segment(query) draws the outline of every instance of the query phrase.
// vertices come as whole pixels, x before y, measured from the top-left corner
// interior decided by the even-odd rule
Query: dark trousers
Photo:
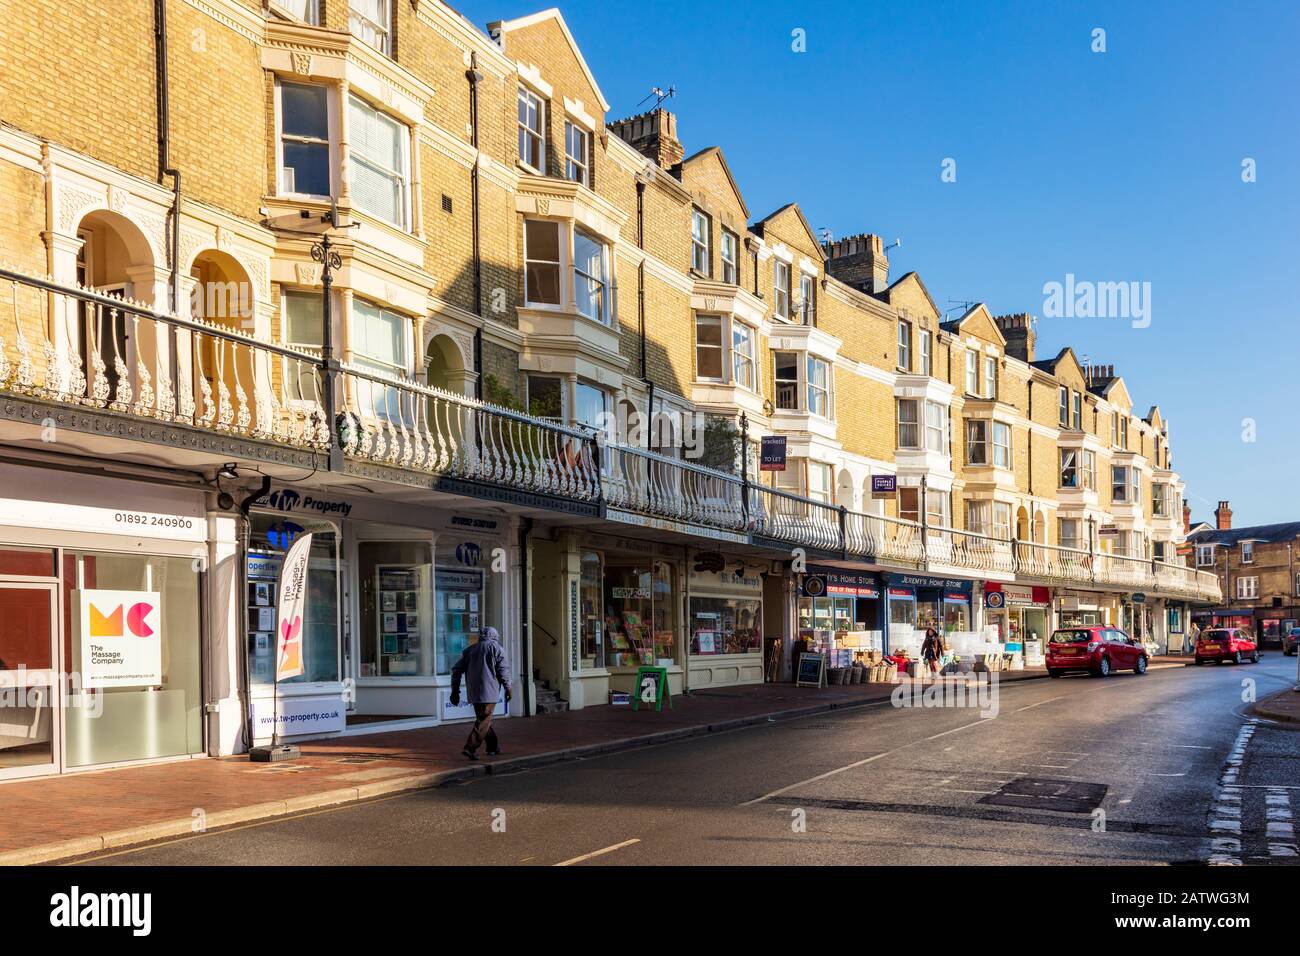
[[[495,731],[492,727],[492,718],[495,708],[495,702],[490,703],[474,703],[475,721],[469,733],[466,743],[466,749],[474,753],[485,742],[490,753],[499,750],[499,743]]]

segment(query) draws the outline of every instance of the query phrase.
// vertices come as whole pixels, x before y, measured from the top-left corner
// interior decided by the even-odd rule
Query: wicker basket
[[[843,668],[832,667],[827,669],[826,678],[828,686],[835,686],[841,684],[843,677]]]
[[[855,664],[851,669],[851,674],[850,683],[855,684],[861,683],[864,678],[863,672],[864,668],[860,665]]]

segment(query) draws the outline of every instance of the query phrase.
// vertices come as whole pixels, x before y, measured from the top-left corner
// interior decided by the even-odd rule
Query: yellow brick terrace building
[[[607,703],[645,665],[663,665],[674,691],[789,677],[797,640],[842,662],[864,649],[912,648],[926,623],[943,625],[956,646],[990,648],[1020,667],[1057,623],[1113,623],[1161,647],[1180,634],[1188,603],[1218,600],[1218,583],[1185,566],[1168,427],[1157,407],[1140,414],[1114,368],[1082,367],[1072,350],[1037,356],[1033,318],[974,308],[947,322],[915,272],[893,278],[879,237],[819,238],[797,205],[751,211],[719,145],[686,150],[672,112],[614,116],[559,10],[477,28],[437,0],[43,0],[5,6],[0,32],[0,414],[0,623],[0,668],[30,691],[0,722],[0,778],[243,749],[268,737],[340,734],[466,718],[448,699],[451,664],[486,625],[501,630],[516,678],[515,714]],[[281,620],[280,571],[290,546],[311,534],[306,601],[299,620]],[[274,686],[278,647],[287,634],[302,642],[302,672]]]

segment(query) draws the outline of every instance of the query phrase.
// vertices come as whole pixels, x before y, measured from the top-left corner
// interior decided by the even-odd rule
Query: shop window
[[[200,636],[200,576],[192,558],[67,550],[64,554],[64,658],[95,698],[91,706],[73,707],[65,711],[66,762],[71,767],[199,753],[203,750]],[[89,629],[95,613],[106,615],[100,627],[121,628],[122,640],[156,643],[157,669],[92,678],[88,661],[83,660],[81,628]],[[158,606],[133,625],[139,605]],[[81,617],[85,600],[90,620]],[[94,681],[112,680],[94,688]]]
[[[360,597],[360,677],[432,676],[435,671],[433,637],[435,625],[431,612],[432,566],[429,543],[416,541],[359,542],[357,550]]]
[[[560,271],[561,267],[560,226],[559,222],[539,220],[525,220],[525,299],[528,305],[559,305],[561,301],[560,294]]]
[[[761,601],[757,599],[691,596],[691,654],[703,656],[726,654],[759,654],[762,649],[761,626]]]
[[[607,658],[610,667],[635,667],[664,661],[676,663],[676,598],[671,567],[660,560],[638,565],[607,565],[604,580],[604,630],[609,642]]]
[[[47,578],[54,577],[57,573],[54,550],[47,548],[32,548],[8,546],[0,546],[0,575],[23,577],[38,577]],[[6,669],[0,663],[0,670]]]
[[[280,565],[289,547],[303,533],[312,533],[312,542],[308,568],[306,618],[303,627],[303,651],[304,673],[280,683],[307,683],[339,680],[339,604],[338,531],[333,524],[300,516],[253,512],[250,517],[250,533],[247,564],[247,595],[250,672],[253,684],[271,684],[274,678],[276,643],[275,634]]]
[[[485,573],[491,559],[492,544],[446,538],[439,540],[435,553],[434,586],[434,632],[436,636],[438,674],[448,674],[467,646],[479,639],[485,626],[494,626],[504,641],[507,630],[503,615],[503,597],[499,579],[504,575]]]
[[[600,554],[595,552],[583,552],[581,556],[580,600],[581,604],[581,669],[596,669],[605,667],[604,623],[602,613],[602,563]]]

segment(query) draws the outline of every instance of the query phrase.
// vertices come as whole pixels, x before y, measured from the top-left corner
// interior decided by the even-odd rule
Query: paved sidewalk
[[[203,758],[0,784],[0,865],[49,862],[168,837],[442,784],[467,777],[654,744],[783,719],[884,702],[895,685],[874,683],[814,689],[780,683],[705,690],[676,698],[662,711],[605,706],[534,718],[511,718],[498,723],[504,755],[469,763],[459,752],[468,729],[464,723],[304,742],[301,760],[255,765],[245,757]],[[1044,678],[1044,670],[999,672],[1002,681]],[[1158,659],[1152,667],[1182,666]]]
[[[1271,695],[1256,703],[1252,709],[1255,715],[1266,719],[1295,724],[1300,724],[1300,693],[1290,687]]]

